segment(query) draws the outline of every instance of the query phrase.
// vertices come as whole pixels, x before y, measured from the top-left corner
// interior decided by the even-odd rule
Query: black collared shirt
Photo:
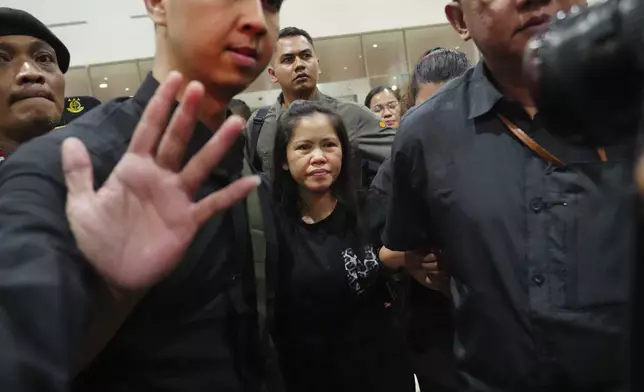
[[[0,169],[0,390],[16,392],[35,391],[93,391],[256,391],[259,355],[252,259],[243,203],[212,219],[199,231],[181,263],[166,280],[152,288],[132,312],[105,349],[79,377],[73,377],[71,363],[85,324],[92,312],[101,310],[93,307],[97,277],[77,249],[65,215],[66,188],[61,168],[60,145],[65,138],[73,136],[82,140],[90,152],[94,167],[96,188],[103,183],[124,153],[145,107],[158,87],[158,82],[149,75],[135,97],[106,103],[65,127],[22,145]],[[241,143],[199,189],[197,198],[201,198],[227,185],[241,173],[242,148]],[[188,160],[210,137],[213,131],[198,123],[186,154]]]
[[[393,181],[384,244],[392,250],[442,249],[441,261],[452,274],[457,336],[455,347],[462,382],[472,391],[611,391],[620,386],[624,370],[623,343],[626,322],[630,262],[633,258],[635,216],[632,184],[632,166],[627,148],[617,146],[607,150],[608,162],[602,163],[596,149],[566,144],[543,128],[538,116],[533,120],[515,103],[504,98],[489,80],[483,63],[451,82],[434,97],[410,111],[403,120],[392,154]],[[558,169],[542,159],[513,136],[496,116],[503,113],[567,165]]]

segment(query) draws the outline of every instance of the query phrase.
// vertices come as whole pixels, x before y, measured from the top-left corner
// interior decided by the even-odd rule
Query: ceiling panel
[[[146,14],[145,5],[143,0],[112,0],[108,1],[88,0],[78,0],[74,1],[62,0],[2,0],[1,6],[25,10],[31,13],[38,18],[45,24],[63,24],[73,22],[85,21],[90,23],[93,21],[101,21],[107,19],[125,19],[135,15],[139,15]]]

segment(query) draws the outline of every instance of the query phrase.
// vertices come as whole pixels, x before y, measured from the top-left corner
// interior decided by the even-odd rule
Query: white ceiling
[[[27,10],[52,27],[54,32],[68,47],[72,55],[72,66],[97,64],[151,57],[154,52],[154,32],[151,21],[145,16],[144,0],[0,0],[1,5]],[[391,0],[325,0],[321,2],[314,0],[287,0],[279,17],[282,26],[295,25],[306,29],[315,37],[325,37],[342,36],[365,32],[397,29],[445,22],[442,0],[396,0],[396,9],[409,12],[393,12],[383,17],[383,12],[391,8]]]
[[[51,25],[81,22],[85,22],[90,23],[96,21],[102,21],[106,19],[121,19],[124,17],[146,14],[143,0],[111,0],[107,1],[93,0],[2,0],[2,5],[13,8],[22,9],[35,15],[46,24]]]
[[[151,57],[154,51],[154,41],[152,25],[145,13],[144,0],[0,0],[1,5],[27,10],[47,24],[55,26],[53,30],[69,48],[72,55],[72,66],[97,64]],[[280,16],[281,26],[294,25],[307,29],[314,37],[336,37],[368,32],[399,29],[420,26],[442,24],[446,22],[443,8],[446,0],[394,0],[340,0],[286,0]],[[601,0],[589,0],[593,3]]]

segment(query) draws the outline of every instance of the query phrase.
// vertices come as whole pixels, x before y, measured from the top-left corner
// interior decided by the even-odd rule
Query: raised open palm
[[[94,190],[92,164],[86,148],[80,140],[73,138],[65,140],[62,147],[62,162],[68,189],[67,216],[79,248],[98,272],[110,285],[122,290],[138,290],[147,288],[158,282],[174,269],[200,227],[215,214],[228,208],[248,195],[260,181],[255,177],[243,178],[197,202],[192,201],[198,188],[221,160],[243,130],[243,119],[236,117],[229,118],[209,141],[185,166],[181,167],[182,158],[195,126],[197,108],[204,94],[203,85],[192,81],[184,91],[180,104],[169,123],[167,119],[183,82],[180,74],[172,73],[156,92],[145,111],[134,133],[128,149],[100,190]]]

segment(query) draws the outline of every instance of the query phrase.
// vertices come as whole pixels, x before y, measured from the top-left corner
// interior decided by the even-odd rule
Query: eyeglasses
[[[372,107],[371,109],[374,113],[378,113],[383,112],[386,108],[392,111],[395,111],[399,106],[399,102],[397,101],[391,101],[384,104],[379,104]]]

